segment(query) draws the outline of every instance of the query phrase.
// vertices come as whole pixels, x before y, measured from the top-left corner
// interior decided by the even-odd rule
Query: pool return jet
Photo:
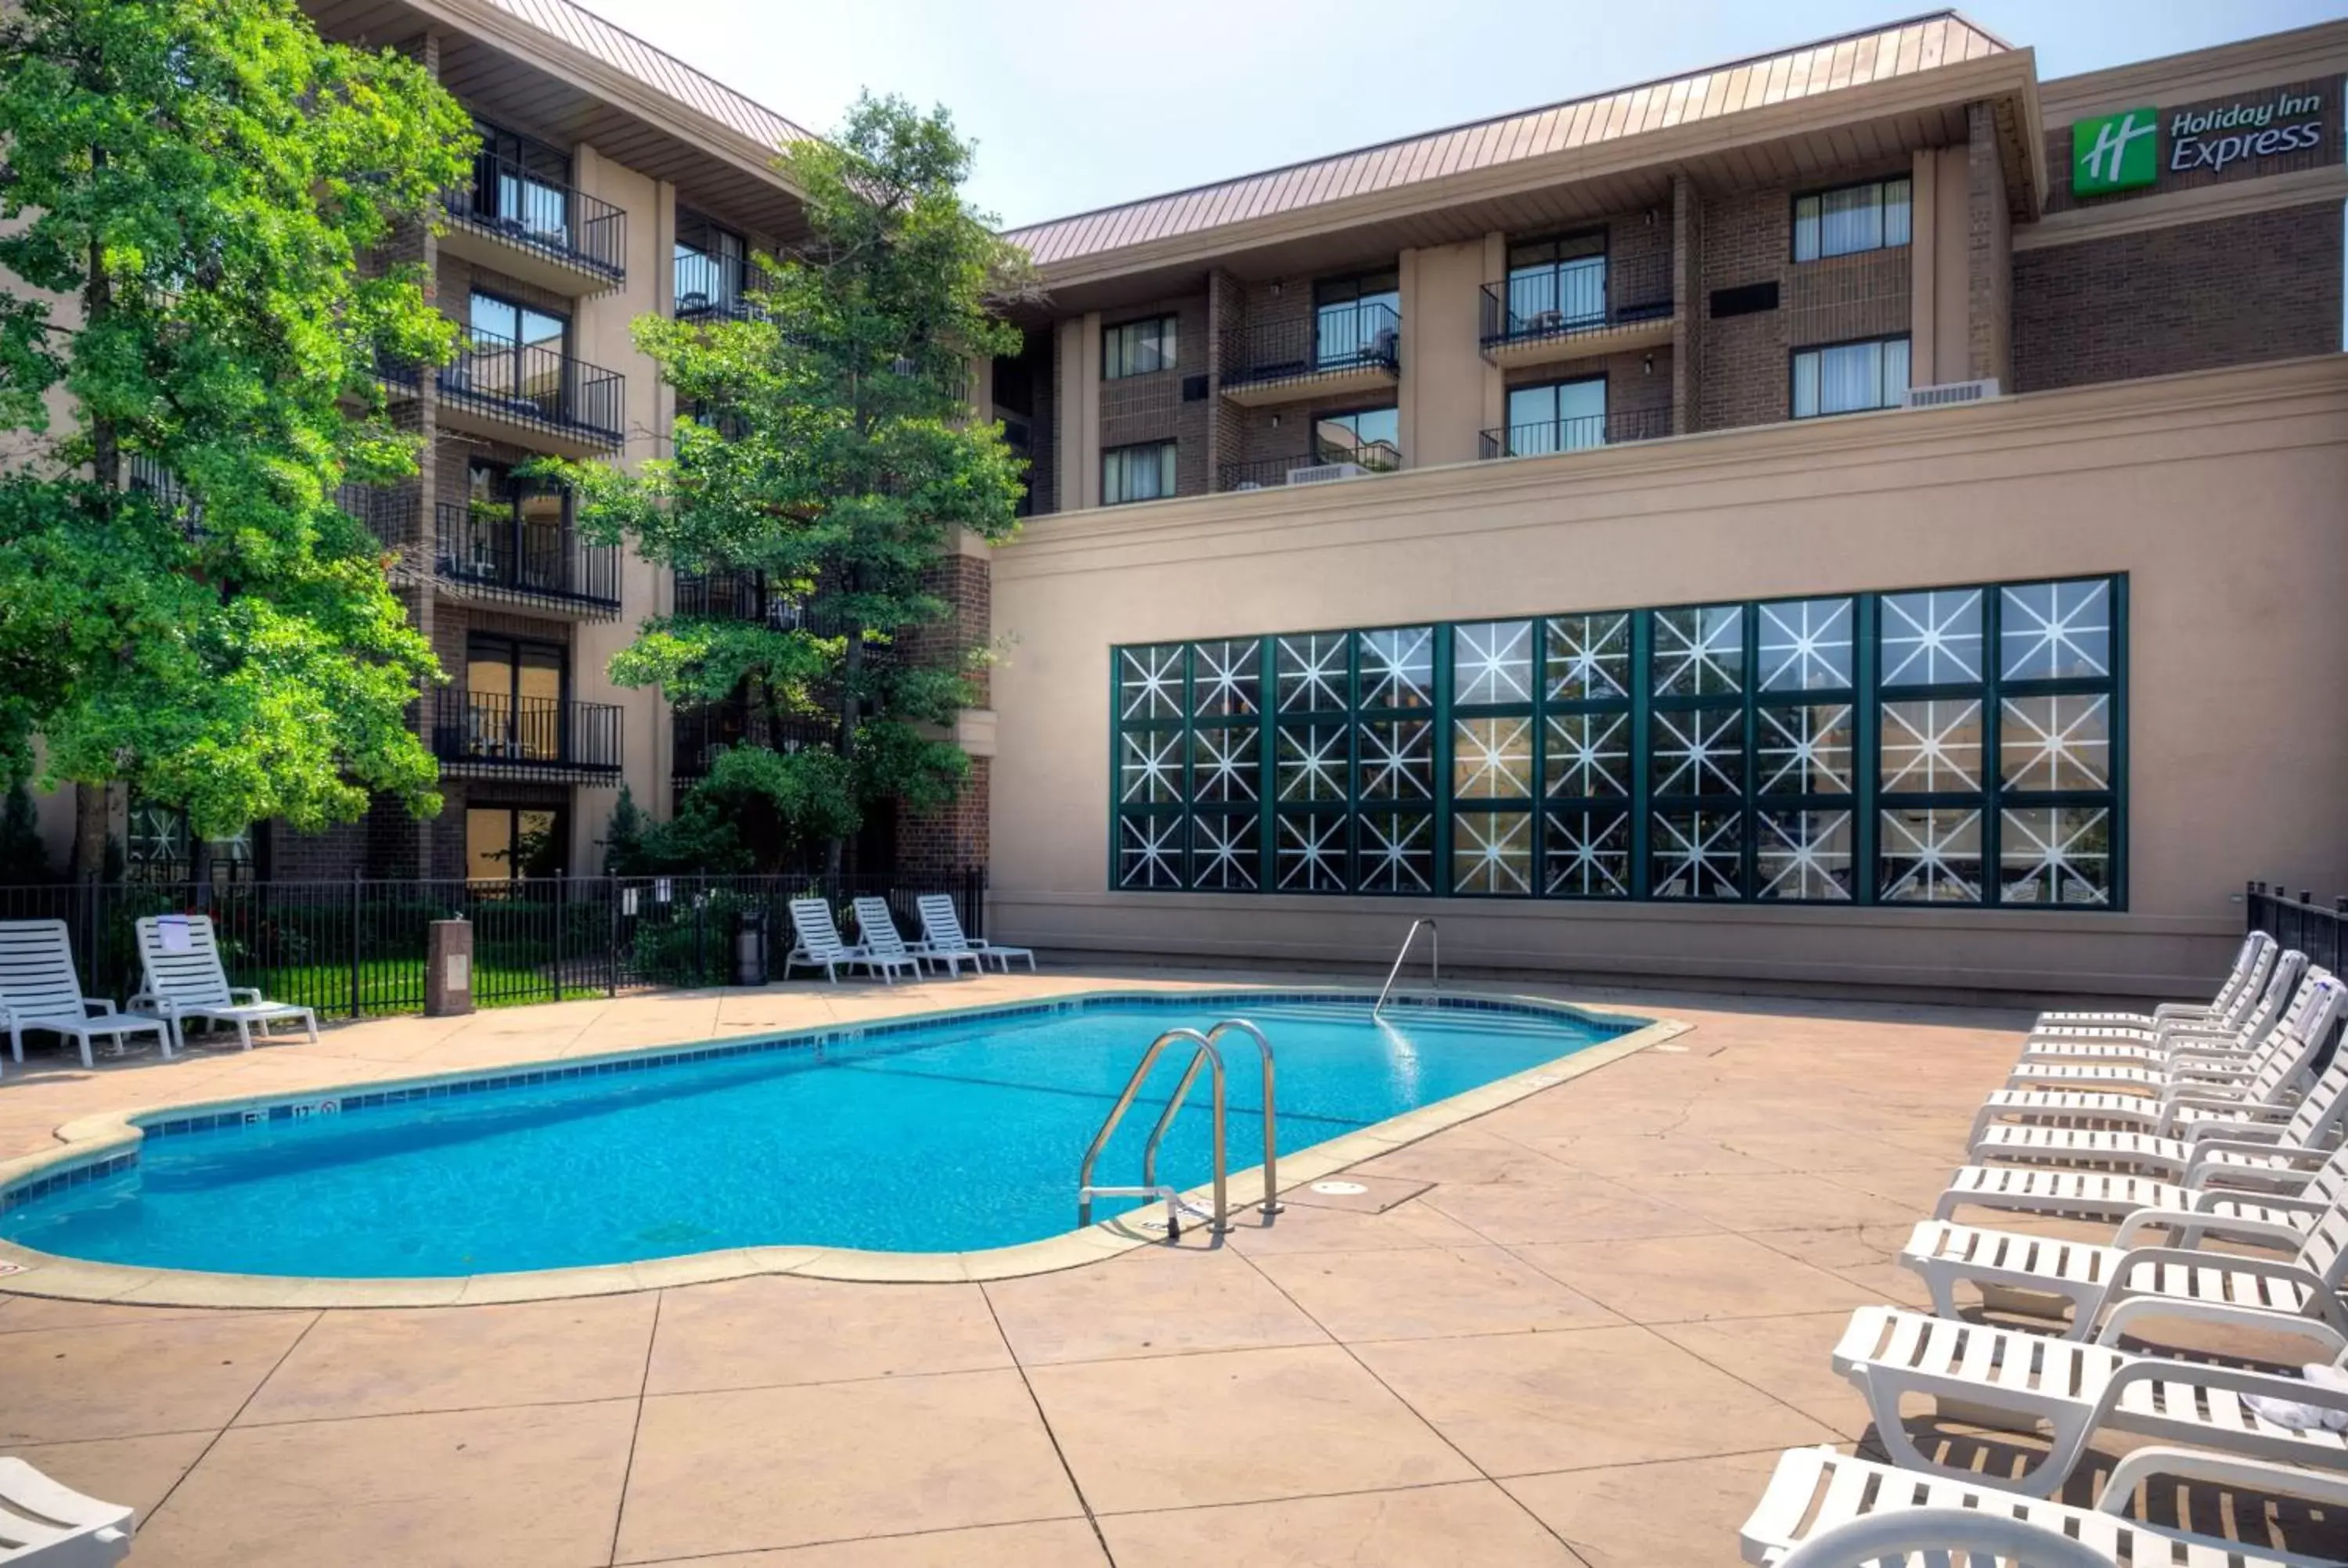
[[[1156,1039],[1143,1055],[1085,1153],[1079,1171],[1077,1199],[1079,1229],[1091,1225],[1091,1204],[1095,1197],[1136,1197],[1162,1199],[1167,1206],[1166,1227],[1169,1240],[1179,1239],[1183,1204],[1178,1189],[1156,1180],[1155,1164],[1163,1139],[1182,1109],[1202,1066],[1210,1071],[1211,1082],[1212,1234],[1229,1230],[1227,1192],[1226,1076],[1220,1043],[1229,1031],[1241,1030],[1252,1038],[1261,1055],[1263,1092],[1263,1194],[1260,1211],[1268,1216],[1278,1212],[1274,1052],[1262,1030],[1244,1019],[1221,1020],[1204,1034],[1189,1028],[1169,1029]],[[1193,1047],[1188,1065],[1144,1144],[1141,1184],[1133,1186],[1097,1185],[1091,1181],[1096,1163],[1160,1054],[1175,1041],[1189,1041]]]

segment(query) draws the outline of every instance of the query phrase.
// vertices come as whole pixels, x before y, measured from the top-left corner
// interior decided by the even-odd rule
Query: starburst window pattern
[[[1112,882],[1142,890],[2112,908],[2122,905],[2126,866],[2123,760],[2126,579],[2099,578],[1207,641],[1112,649]]]

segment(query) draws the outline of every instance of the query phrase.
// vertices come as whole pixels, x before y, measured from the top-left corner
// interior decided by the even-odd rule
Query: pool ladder
[[[1278,1212],[1274,1050],[1262,1030],[1244,1019],[1226,1019],[1204,1033],[1182,1027],[1161,1033],[1144,1053],[1086,1152],[1079,1171],[1077,1202],[1079,1228],[1090,1226],[1092,1200],[1097,1197],[1138,1197],[1161,1199],[1166,1203],[1168,1239],[1179,1239],[1183,1204],[1177,1188],[1156,1180],[1155,1166],[1161,1142],[1181,1111],[1202,1066],[1211,1072],[1212,1228],[1216,1235],[1228,1230],[1225,1069],[1220,1044],[1227,1031],[1242,1031],[1252,1038],[1261,1055],[1263,1091],[1263,1194],[1260,1211],[1268,1215]],[[1141,1184],[1135,1186],[1101,1185],[1092,1183],[1095,1165],[1159,1056],[1177,1040],[1191,1044],[1191,1056],[1166,1106],[1149,1133],[1143,1152]]]

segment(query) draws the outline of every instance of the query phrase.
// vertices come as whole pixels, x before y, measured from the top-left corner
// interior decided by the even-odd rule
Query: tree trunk
[[[77,785],[75,858],[75,880],[95,884],[104,878],[111,823],[111,784],[85,782]],[[99,491],[100,524],[110,527],[115,516],[114,497],[123,480],[118,432],[111,416],[98,415],[88,421],[92,445],[92,477]],[[84,301],[84,322],[94,327],[111,314],[111,283],[101,245],[93,240],[88,255],[88,272]],[[101,169],[106,161],[103,149],[93,149],[94,164]]]
[[[863,666],[864,648],[860,627],[850,627],[848,634],[840,702],[840,723],[836,750],[841,758],[852,763],[856,753],[856,736],[860,699],[858,678]],[[845,837],[834,836],[827,845],[827,873],[837,878],[841,870],[845,846]],[[861,589],[862,573],[860,566],[850,566],[847,579],[848,590],[851,595]]]
[[[73,877],[78,883],[96,883],[104,879],[110,831],[110,787],[103,784],[82,783],[77,785]]]

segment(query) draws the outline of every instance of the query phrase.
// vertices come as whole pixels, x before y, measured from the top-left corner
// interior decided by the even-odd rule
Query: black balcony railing
[[[730,319],[760,319],[765,313],[750,297],[750,291],[758,285],[759,276],[747,257],[714,256],[680,251],[674,260],[675,317],[680,321]]]
[[[1486,459],[1542,456],[1658,439],[1671,435],[1669,409],[1647,409],[1550,420],[1481,431],[1481,456]]]
[[[1224,464],[1218,468],[1217,487],[1222,491],[1250,490],[1394,472],[1401,468],[1400,455],[1392,446],[1380,444],[1348,449],[1325,450],[1317,455],[1293,455]]]
[[[696,710],[680,710],[672,714],[672,778],[687,782],[706,777],[718,753],[733,746],[753,746],[784,753],[830,746],[837,739],[838,724],[830,720],[796,716],[776,717],[737,703]]]
[[[626,215],[623,210],[485,151],[476,155],[471,183],[443,192],[443,205],[451,224],[497,238],[594,273],[614,283],[625,281]]]
[[[436,507],[436,573],[445,583],[484,597],[559,602],[593,610],[616,611],[620,603],[618,548],[585,543],[571,527],[530,518],[504,507],[477,511],[468,505],[442,503]]]
[[[803,598],[779,591],[767,582],[761,571],[726,570],[711,573],[679,573],[675,579],[675,613],[680,616],[764,623],[776,630],[803,630],[820,637],[843,637],[857,627],[840,609],[837,598],[821,593]]]
[[[1226,386],[1293,379],[1360,369],[1398,372],[1399,315],[1391,305],[1368,303],[1322,307],[1314,316],[1299,320],[1234,328],[1224,333],[1221,347],[1221,377]]]
[[[365,526],[381,545],[396,548],[415,542],[421,508],[420,488],[414,483],[384,487],[353,483],[341,486],[335,494],[335,507]]]
[[[619,373],[596,367],[546,344],[520,343],[476,332],[453,363],[438,371],[438,392],[447,402],[520,423],[615,446],[623,439],[623,378]]]
[[[615,778],[622,764],[622,709],[613,705],[447,689],[433,693],[432,751],[442,763],[473,771],[508,772],[599,782]]]
[[[148,497],[165,516],[176,519],[184,537],[191,542],[204,538],[203,504],[171,470],[155,458],[142,454],[130,455],[124,465],[125,487],[131,493]]]
[[[1509,279],[1482,286],[1481,342],[1484,347],[1541,341],[1670,318],[1673,309],[1672,257],[1667,252],[1621,260],[1599,256],[1515,272]]]

